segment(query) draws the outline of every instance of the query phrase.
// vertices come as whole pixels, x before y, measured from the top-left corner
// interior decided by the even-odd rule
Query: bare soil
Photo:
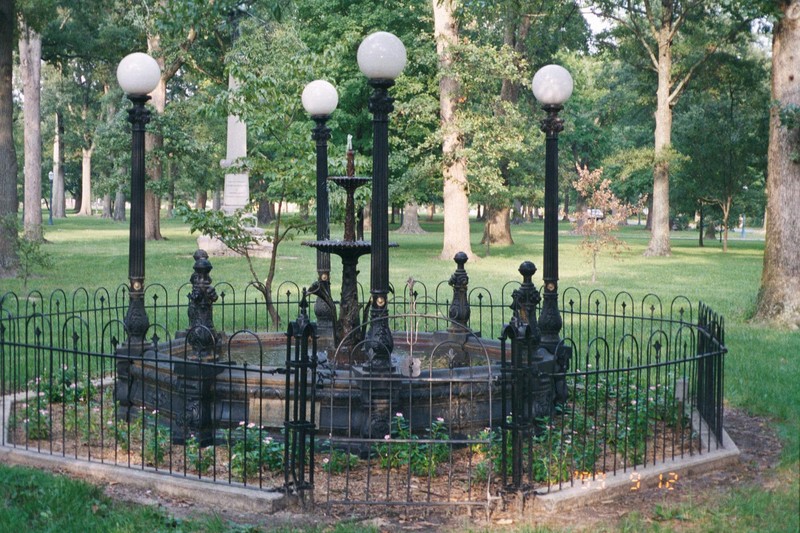
[[[375,527],[384,532],[417,531],[447,531],[516,529],[523,524],[530,526],[546,526],[577,530],[613,529],[626,515],[636,512],[646,519],[652,516],[655,505],[672,505],[691,500],[693,505],[701,506],[718,500],[734,487],[750,486],[767,488],[775,481],[770,471],[777,466],[781,451],[781,444],[768,419],[751,416],[737,409],[727,409],[725,413],[725,428],[742,453],[739,462],[724,469],[694,478],[682,478],[672,491],[647,489],[558,515],[531,519],[521,519],[512,512],[499,510],[487,517],[483,510],[473,510],[470,516],[465,509],[452,510],[411,508],[398,511],[382,507],[346,509],[340,508],[325,512],[324,505],[266,515],[255,510],[251,513],[221,511],[218,516],[235,523],[249,525],[264,531],[291,528],[301,531],[316,527],[325,529],[343,521]],[[109,484],[104,487],[105,493],[114,499],[159,507],[176,518],[194,518],[212,513],[191,501],[164,498],[148,491],[144,492],[121,484]]]

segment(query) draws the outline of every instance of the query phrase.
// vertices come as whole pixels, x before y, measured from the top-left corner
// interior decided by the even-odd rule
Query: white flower
[[[399,418],[403,418],[403,413],[401,412],[397,412],[395,416]]]
[[[244,421],[240,421],[238,425],[240,426],[244,426],[245,424],[245,422]]]
[[[436,421],[439,423],[444,423],[444,418],[442,417],[437,417]]]
[[[384,440],[388,440],[387,441],[391,439],[391,435],[388,434],[384,436]]]
[[[323,460],[323,464],[327,464],[329,463],[329,459],[328,458],[324,458]]]
[[[249,429],[251,429],[255,427],[256,426],[255,423],[252,422],[247,425],[248,430]]]

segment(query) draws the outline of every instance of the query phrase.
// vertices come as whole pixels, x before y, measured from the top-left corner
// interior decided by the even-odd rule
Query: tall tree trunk
[[[51,207],[52,213],[54,219],[66,218],[65,186],[64,181],[64,152],[63,148],[64,126],[63,118],[61,112],[55,112],[55,122],[53,148],[53,171],[54,177],[52,185],[53,189],[52,203]]]
[[[513,199],[513,216],[510,222],[515,225],[522,224],[525,220],[525,207],[519,199]]]
[[[117,189],[114,202],[113,220],[118,221],[124,221],[126,218],[126,198],[124,190],[122,186],[119,186]]]
[[[455,115],[456,102],[460,91],[460,83],[456,78],[443,74],[439,82],[440,96],[440,118],[443,141],[442,145],[444,166],[443,171],[444,229],[441,259],[450,260],[460,251],[466,253],[470,259],[477,258],[472,251],[470,241],[469,208],[467,190],[466,161],[460,153],[463,146],[463,139]],[[458,42],[458,30],[454,14],[454,2],[450,0],[432,0],[434,17],[434,31],[441,72],[446,72],[454,61],[449,49]]]
[[[435,219],[434,218],[436,211],[436,206],[433,202],[429,204],[428,213],[428,221],[431,222]]]
[[[485,218],[484,231],[481,244],[488,245],[509,245],[514,244],[510,229],[510,214],[511,208],[507,206],[497,208],[487,205],[485,213]]]
[[[492,245],[509,245],[514,243],[511,233],[510,215],[511,211],[508,198],[504,195],[487,199],[483,237],[481,243],[487,246]],[[514,13],[512,8],[508,6],[505,13],[504,30],[504,44],[513,49],[518,54],[523,55],[525,50],[524,46],[531,24],[531,15]],[[520,87],[513,79],[505,78],[501,81],[500,101],[514,104],[518,103]],[[500,164],[500,172],[505,190],[509,186],[511,169],[507,160],[502,160]],[[498,106],[496,113],[501,116],[505,113],[503,106]]]
[[[365,228],[371,228],[371,201],[366,204],[359,209],[359,215],[357,218],[356,228],[357,236],[357,240],[365,240],[364,234]]]
[[[274,205],[267,199],[261,199],[258,204],[257,219],[260,224],[268,224],[273,221],[275,216],[275,212]]]
[[[704,207],[701,203],[698,212],[699,213],[698,220],[698,228],[699,238],[698,247],[704,247],[704,227],[705,223],[704,216]]]
[[[221,192],[219,189],[215,189],[212,198],[212,210],[217,211],[221,210],[222,204]],[[260,210],[260,203],[259,208]]]
[[[41,36],[22,21],[20,29],[19,49],[20,57],[20,69],[22,76],[24,100],[23,105],[24,133],[24,232],[26,239],[36,241],[43,239],[41,199],[42,195],[41,170],[41,110],[40,106],[41,64]]]
[[[82,161],[81,170],[82,174],[81,199],[80,209],[77,214],[81,215],[92,216],[92,198],[91,170],[93,146],[86,148],[82,148]]]
[[[169,187],[168,185],[167,204],[167,215],[170,219],[174,218],[175,198],[175,177],[178,173],[177,162],[173,160],[170,160],[168,168],[169,172],[168,179]],[[207,190],[206,192],[206,200],[207,198]]]
[[[670,101],[670,90],[672,82],[672,42],[670,36],[672,29],[671,22],[671,4],[667,1],[662,15],[662,23],[658,33],[658,61],[657,65],[658,83],[656,96],[657,100],[655,116],[654,147],[656,162],[653,173],[653,187],[651,217],[651,238],[648,246],[644,253],[645,256],[667,256],[671,254],[670,239],[669,202],[669,162],[665,156],[671,144],[672,112]]]
[[[110,192],[103,194],[103,206],[102,211],[101,218],[112,218],[113,206],[112,196]]]
[[[769,147],[768,153],[767,210],[767,228],[762,276],[757,302],[756,318],[796,328],[800,327],[800,219],[797,215],[797,207],[800,203],[800,165],[791,159],[800,144],[800,132],[797,128],[790,130],[781,124],[779,114],[783,107],[800,104],[800,32],[800,1],[794,0],[789,3],[780,2],[784,17],[773,28],[771,100],[780,104],[771,106]]]
[[[151,35],[147,39],[148,53],[156,59],[162,72],[162,76],[156,88],[150,93],[152,106],[157,114],[163,114],[166,106],[166,82],[164,70],[165,63],[160,46],[160,37]],[[160,197],[148,188],[145,193],[145,240],[163,240],[160,230],[160,210],[161,204]],[[147,171],[149,180],[153,182],[161,181],[163,176],[162,160],[155,154],[163,149],[163,136],[152,132],[146,132],[145,137],[145,152],[148,158]]]
[[[14,0],[0,0],[0,278],[16,276],[18,261],[16,248],[18,200],[17,191],[17,167],[16,152],[13,137],[13,108],[12,85],[15,9]]]
[[[397,231],[397,233],[406,234],[423,234],[427,232],[420,226],[419,221],[418,205],[414,202],[409,202],[404,206],[403,217],[403,222],[401,226]]]
[[[364,207],[358,207],[356,215],[356,239],[362,241],[366,239],[364,237],[365,219],[366,216]]]
[[[206,210],[208,196],[206,190],[198,190],[195,194],[196,209],[202,210]]]

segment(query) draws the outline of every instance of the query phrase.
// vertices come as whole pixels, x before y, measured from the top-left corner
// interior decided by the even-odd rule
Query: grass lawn
[[[590,266],[578,248],[579,238],[569,235],[569,225],[563,224],[560,240],[560,287],[575,286],[585,293],[599,288],[611,296],[624,289],[637,300],[650,293],[660,296],[667,306],[673,297],[683,295],[694,303],[702,300],[726,318],[727,357],[725,394],[727,405],[773,420],[783,445],[780,467],[770,471],[763,483],[736,487],[709,506],[682,503],[659,505],[648,514],[634,514],[608,527],[632,531],[685,529],[707,531],[798,531],[800,516],[798,476],[800,457],[800,332],[769,329],[749,322],[759,284],[764,241],[731,235],[728,252],[723,254],[720,242],[712,241],[699,249],[695,231],[674,233],[670,258],[643,258],[649,235],[641,225],[624,228],[622,235],[631,247],[616,260],[606,256],[598,260],[598,282],[592,285]],[[0,280],[0,294],[10,290],[20,295],[33,288],[47,295],[55,289],[114,287],[127,282],[128,224],[105,220],[72,216],[45,227],[46,251],[52,255],[56,267],[29,280],[26,290],[20,280]],[[0,473],[0,531],[23,530],[14,520],[32,519],[38,531],[52,530],[45,518],[58,515],[65,503],[54,497],[70,481],[21,469],[1,468]],[[521,279],[516,269],[523,260],[542,263],[542,223],[537,222],[513,227],[514,246],[486,249],[479,244],[483,226],[473,222],[471,229],[473,248],[482,258],[467,264],[471,287],[484,286],[495,292],[507,281]],[[412,276],[431,285],[449,278],[456,264],[436,259],[441,249],[442,227],[441,220],[423,224],[428,234],[408,236],[392,233],[389,239],[401,245],[390,252],[390,276],[396,287]],[[167,240],[147,243],[146,283],[162,283],[170,290],[190,279],[196,240],[181,221],[162,219],[162,232]],[[147,520],[129,522],[130,507],[101,499],[95,490],[77,483],[72,498],[75,516],[81,520],[102,519],[103,526],[80,526],[78,530],[127,531],[176,529],[166,517],[154,511],[139,511]],[[316,279],[314,250],[299,245],[302,240],[315,238],[310,234],[280,245],[276,281],[293,280],[306,286]],[[250,279],[245,261],[237,258],[212,258],[214,282],[227,281],[240,288]],[[181,522],[178,530],[227,530],[224,524]],[[364,257],[361,266],[361,283],[369,284],[369,258]],[[267,275],[268,259],[256,259],[256,269],[262,277]],[[332,277],[334,288],[339,284],[338,261],[334,256]],[[342,229],[335,226],[330,233],[339,238]],[[35,511],[27,508],[29,499],[35,499]],[[541,283],[541,271],[534,279],[537,286]]]

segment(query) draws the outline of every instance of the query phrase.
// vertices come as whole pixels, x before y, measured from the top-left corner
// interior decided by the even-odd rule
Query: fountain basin
[[[316,376],[315,399],[305,406],[322,434],[357,436],[370,414],[372,388],[389,390],[388,413],[403,413],[414,431],[428,429],[432,420],[443,418],[455,435],[475,434],[499,419],[501,412],[498,377],[500,373],[500,347],[497,341],[486,342],[468,334],[419,333],[411,346],[403,331],[395,333],[394,371],[390,374],[372,375],[360,366],[348,364],[346,354],[321,354]],[[281,333],[235,334],[223,348],[227,353],[215,362],[186,359],[186,342],[180,339],[147,352],[140,358],[131,358],[125,381],[118,379],[118,398],[136,408],[159,411],[162,420],[168,421],[173,430],[173,440],[184,441],[188,436],[200,434],[205,442],[223,439],[223,430],[250,423],[276,430],[283,428],[286,415],[286,335]]]

